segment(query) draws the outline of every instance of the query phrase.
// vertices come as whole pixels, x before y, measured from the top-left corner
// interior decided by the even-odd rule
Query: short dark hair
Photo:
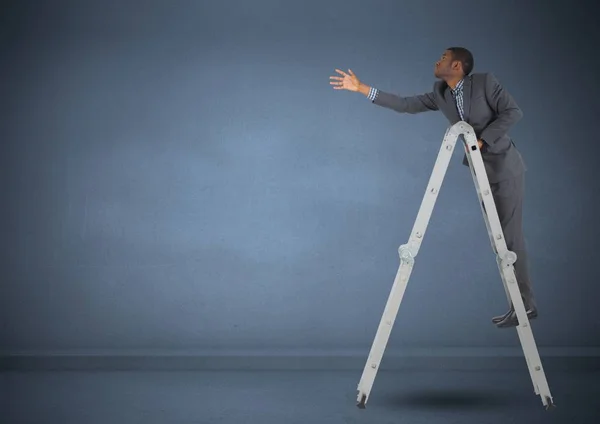
[[[469,75],[472,71],[474,66],[474,61],[472,53],[467,49],[463,47],[451,47],[446,50],[452,51],[452,59],[456,60],[461,62],[463,71],[465,75]]]

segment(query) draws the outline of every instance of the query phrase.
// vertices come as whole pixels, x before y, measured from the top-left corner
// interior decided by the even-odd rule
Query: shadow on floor
[[[503,409],[509,406],[513,406],[519,402],[516,396],[499,392],[486,392],[479,390],[455,390],[445,389],[441,390],[431,389],[426,389],[408,393],[397,394],[389,396],[385,399],[385,403],[391,406],[405,408],[433,410],[431,409],[460,410],[484,410]]]

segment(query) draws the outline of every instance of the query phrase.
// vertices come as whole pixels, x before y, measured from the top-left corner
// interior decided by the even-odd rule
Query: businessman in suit
[[[527,252],[522,225],[522,214],[526,165],[512,140],[507,133],[510,128],[522,118],[522,112],[512,97],[491,73],[472,73],[474,62],[471,52],[464,47],[452,47],[445,50],[440,59],[435,63],[434,75],[437,79],[431,92],[412,96],[401,96],[388,93],[362,83],[350,69],[348,73],[336,70],[341,76],[330,76],[330,83],[334,89],[343,89],[364,94],[373,104],[402,113],[414,114],[431,111],[441,111],[452,125],[462,120],[470,124],[475,131],[508,249],[514,251],[518,258],[514,265],[518,284],[529,319],[537,318],[537,310],[529,276]],[[492,322],[500,328],[514,327],[519,323],[512,303],[507,313],[492,318]],[[468,166],[466,154],[462,164]]]

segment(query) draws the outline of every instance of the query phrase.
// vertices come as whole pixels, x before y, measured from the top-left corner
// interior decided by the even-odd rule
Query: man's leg
[[[530,279],[526,244],[524,236],[522,220],[523,214],[524,180],[524,173],[515,178],[490,185],[508,249],[517,253],[517,260],[514,265],[518,285],[529,318],[534,318],[538,315]],[[512,305],[509,311],[501,316],[495,317],[491,320],[500,327],[509,327],[517,325],[518,321]]]

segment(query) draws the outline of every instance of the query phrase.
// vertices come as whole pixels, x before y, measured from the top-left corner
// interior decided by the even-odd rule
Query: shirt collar
[[[461,79],[456,86],[455,89],[451,89],[452,94],[457,94],[461,92],[463,88],[464,80],[465,79]]]

